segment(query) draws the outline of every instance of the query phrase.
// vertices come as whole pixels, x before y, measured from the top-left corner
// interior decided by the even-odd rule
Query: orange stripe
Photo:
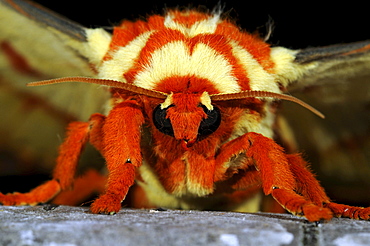
[[[195,11],[184,11],[186,12],[176,11],[177,10],[169,12],[169,15],[173,16],[172,20],[177,23],[182,24],[189,27],[200,21],[207,19],[210,17],[211,17],[211,15]]]
[[[139,58],[140,64],[131,69],[123,75],[128,82],[132,82],[137,74],[144,69],[144,67],[150,63],[150,59],[155,50],[159,49],[165,45],[170,42],[177,41],[182,41],[188,44],[189,49],[190,53],[196,45],[200,43],[206,44],[216,51],[217,53],[222,55],[233,67],[232,75],[238,80],[240,85],[243,90],[250,90],[249,80],[245,71],[241,65],[233,55],[231,46],[228,43],[226,39],[219,35],[207,34],[203,35],[199,35],[193,38],[188,39],[180,32],[176,30],[166,29],[153,34],[151,37],[150,37],[146,46],[142,50]]]
[[[125,20],[118,26],[114,28],[113,35],[109,51],[104,59],[107,60],[112,59],[111,54],[118,49],[125,46],[134,39],[145,32],[156,30],[164,28],[164,17],[157,15],[149,17],[148,21],[144,21],[140,20],[134,22]]]
[[[229,40],[223,36],[218,34],[207,34],[203,35],[199,35],[193,38],[190,41],[194,47],[196,44],[201,42],[207,45],[216,51],[220,54],[230,63],[233,68],[232,71],[232,75],[237,79],[238,83],[243,90],[250,90],[249,79],[245,71],[242,66],[235,57],[232,52],[232,48],[229,43]]]
[[[234,25],[230,21],[224,20],[218,24],[216,29],[215,34],[201,34],[191,38],[187,38],[179,31],[164,27],[165,16],[154,15],[149,18],[147,22],[141,21],[132,22],[126,21],[122,22],[121,26],[115,28],[110,51],[113,51],[121,47],[126,45],[136,37],[145,32],[150,31],[154,32],[148,40],[147,43],[141,51],[136,64],[123,75],[127,82],[132,83],[138,73],[150,64],[150,59],[154,51],[159,49],[168,43],[174,41],[182,41],[188,45],[190,53],[195,46],[201,42],[209,46],[226,59],[233,66],[232,75],[237,79],[242,90],[250,90],[249,78],[239,61],[233,54],[229,41],[234,40],[242,47],[251,54],[254,59],[268,72],[272,71],[274,64],[270,57],[270,46],[256,36],[251,34],[242,32]],[[182,24],[189,28],[197,22],[213,17],[211,15],[193,11],[179,12],[181,11],[172,11],[167,14],[173,16],[172,21]]]
[[[210,94],[216,94],[221,92],[217,90],[212,82],[206,79],[202,78],[198,78],[194,76],[181,76],[183,77],[176,76],[172,76],[163,80],[159,83],[157,85],[154,89],[154,90],[169,93],[173,92],[174,93],[180,92],[187,93],[201,93],[205,91],[206,91]]]
[[[144,65],[149,64],[149,63],[151,56],[155,51],[155,50],[159,49],[168,43],[175,41],[186,41],[186,39],[184,35],[179,31],[166,28],[162,30],[158,30],[155,34],[154,32],[149,39],[148,38],[147,44],[142,50],[138,60],[140,61],[140,64]]]
[[[155,50],[159,49],[168,43],[173,41],[180,40],[184,40],[185,38],[183,34],[177,30],[173,30],[165,28],[164,30],[161,30],[154,33],[151,36],[148,40],[146,45],[141,51],[140,55],[139,55],[137,64],[123,75],[128,83],[133,83],[136,75],[141,71],[150,63],[150,59],[152,55]]]
[[[164,29],[164,17],[157,15],[153,15],[146,21],[139,20],[134,22],[130,21],[123,21],[119,26],[114,28],[113,38],[112,40],[111,47],[118,48],[126,45],[135,38],[145,32],[155,30],[159,30]]]
[[[270,58],[270,46],[262,40],[256,35],[254,35],[245,32],[241,32],[239,28],[227,21],[224,21],[218,25],[215,34],[225,35],[223,36],[229,37],[238,42],[238,44],[250,53],[261,65],[266,71],[271,71],[274,66],[273,62]]]

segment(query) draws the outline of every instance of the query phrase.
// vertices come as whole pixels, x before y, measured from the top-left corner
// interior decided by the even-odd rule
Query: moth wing
[[[291,146],[297,143],[299,150],[303,152],[310,161],[327,191],[332,197],[342,201],[349,201],[364,205],[370,203],[370,198],[363,195],[368,193],[370,186],[369,178],[370,174],[370,41],[361,42],[316,48],[311,48],[295,51],[279,48],[274,48],[276,53],[285,53],[286,60],[277,66],[277,75],[288,88],[288,92],[322,111],[327,118],[321,119],[294,105],[284,104],[282,110],[282,116],[288,120],[279,119],[282,131],[286,133],[293,128],[295,139],[286,140]],[[293,134],[286,134],[286,136],[292,136]]]
[[[67,76],[95,76],[94,69],[99,63],[108,48],[111,36],[102,29],[89,29],[82,26],[30,2],[15,0],[0,0],[0,113],[1,117],[0,126],[1,135],[0,146],[1,152],[10,157],[4,158],[0,166],[1,174],[32,171],[37,170],[33,163],[47,171],[54,165],[57,149],[63,138],[66,124],[73,120],[88,120],[89,115],[96,112],[102,112],[109,96],[107,90],[96,85],[77,83],[37,87],[26,87],[27,82]],[[16,163],[23,163],[20,167]]]

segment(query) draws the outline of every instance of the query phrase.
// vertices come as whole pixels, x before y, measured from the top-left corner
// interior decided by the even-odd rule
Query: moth
[[[99,111],[106,105],[105,113],[94,113],[85,121],[76,120],[68,124],[66,136],[60,147],[52,179],[44,183],[27,193],[0,194],[0,202],[4,205],[33,205],[46,202],[77,185],[76,170],[82,150],[89,143],[100,152],[105,160],[108,173],[104,191],[91,205],[92,213],[113,214],[118,212],[131,187],[136,184],[133,194],[136,207],[162,206],[167,208],[257,211],[256,201],[261,200],[260,189],[266,195],[270,195],[286,210],[311,221],[328,220],[335,216],[369,220],[370,209],[339,204],[331,201],[312,173],[307,163],[299,153],[288,153],[293,143],[278,113],[281,101],[291,101],[302,106],[300,111],[310,110],[313,114],[306,118],[293,116],[302,120],[299,124],[314,122],[324,117],[322,113],[301,100],[288,94],[289,91],[314,91],[317,97],[327,94],[327,87],[332,87],[331,96],[321,97],[323,101],[337,100],[342,97],[352,77],[368,75],[370,66],[369,41],[299,50],[271,46],[258,36],[242,31],[218,11],[203,12],[195,10],[169,10],[163,15],[153,15],[144,20],[124,21],[110,33],[101,28],[86,28],[31,2],[18,0],[2,0],[0,8],[1,71],[1,84],[15,94],[20,93],[26,81],[29,86],[40,86],[40,92],[53,105],[58,103],[58,90],[83,91],[76,102],[71,102],[70,107],[82,120],[92,109],[83,108],[87,104]],[[370,82],[361,80],[364,96],[356,93],[358,105],[365,105],[369,97]],[[59,117],[58,111],[33,100],[30,105],[43,105],[43,110]],[[91,175],[87,185],[93,186],[106,181]],[[354,108],[367,120],[366,111],[359,106]],[[38,129],[36,124],[35,133],[40,134],[49,129]],[[22,45],[27,38],[33,48]],[[277,143],[277,135],[284,144],[285,148]],[[320,134],[320,129],[313,129],[312,134]],[[44,34],[35,39],[33,33]],[[63,116],[66,121],[71,117]],[[18,83],[8,87],[9,83]]]

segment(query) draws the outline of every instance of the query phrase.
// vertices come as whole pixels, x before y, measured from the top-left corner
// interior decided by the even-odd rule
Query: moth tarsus
[[[43,207],[44,210],[49,211],[55,210],[58,206],[59,208],[59,205],[55,204],[51,204],[53,203],[49,204],[44,204]]]

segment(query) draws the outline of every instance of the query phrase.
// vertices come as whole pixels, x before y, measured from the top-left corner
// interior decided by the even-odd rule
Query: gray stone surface
[[[43,206],[29,207],[10,207],[0,206],[0,245],[18,246],[25,245],[59,246],[130,245],[138,246],[145,245],[222,245],[227,246],[250,245],[267,245],[271,246],[286,245],[308,245],[313,246],[317,245],[354,246],[370,245],[370,222],[345,219],[334,219],[330,222],[320,223],[309,223],[304,219],[286,214],[279,214],[257,213],[253,214],[225,212],[189,211],[168,210],[164,211],[123,209],[117,214],[112,216],[91,214],[87,208],[60,206],[52,210],[45,210]]]

